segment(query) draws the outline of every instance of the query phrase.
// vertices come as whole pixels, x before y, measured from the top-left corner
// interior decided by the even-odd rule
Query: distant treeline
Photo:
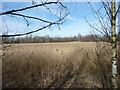
[[[21,37],[13,38],[15,37],[9,38],[3,38],[2,41],[4,43],[42,43],[57,42],[66,42],[79,41],[84,42],[99,41],[106,42],[110,42],[110,37],[106,36],[91,35],[81,36],[83,35],[78,34],[77,36],[71,37],[50,37],[49,35],[42,37],[38,36],[34,36],[30,35],[29,36]]]

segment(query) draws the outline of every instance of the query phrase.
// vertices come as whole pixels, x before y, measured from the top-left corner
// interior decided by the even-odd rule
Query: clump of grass
[[[111,59],[110,55],[111,57],[111,48],[106,46],[107,45],[105,45],[100,46],[99,44],[99,47],[96,47],[95,54],[95,58],[93,58],[93,65],[91,65],[91,69],[93,69],[93,71],[91,73],[96,77],[94,78],[98,78],[97,79],[101,84],[103,89],[104,88],[111,88],[112,84],[111,83],[112,76],[111,78],[112,75],[111,74],[112,69],[111,71],[112,67],[110,66],[112,66]]]

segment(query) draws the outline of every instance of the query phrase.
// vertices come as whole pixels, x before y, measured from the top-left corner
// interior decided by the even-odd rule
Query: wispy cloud
[[[63,11],[64,12],[60,11],[62,12],[57,11],[57,9],[51,9],[51,13],[59,17],[60,17],[61,14],[62,17],[67,13]],[[73,21],[77,21],[79,20],[75,18],[70,16],[69,14],[66,18],[69,20]]]
[[[2,21],[2,34],[6,33],[10,33],[8,34],[12,33],[16,33],[19,32],[17,33],[23,32],[23,31],[25,27],[24,28],[25,25],[23,23],[14,21],[15,20],[6,20]]]
[[[73,21],[77,21],[79,20],[75,18],[70,16],[69,14],[66,18]]]

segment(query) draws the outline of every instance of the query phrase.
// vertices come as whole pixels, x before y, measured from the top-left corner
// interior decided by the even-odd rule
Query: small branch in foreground
[[[55,24],[59,25],[57,24],[64,24],[62,23],[57,23],[63,20],[69,13],[67,14],[62,18],[57,21],[52,23],[52,22],[49,24],[39,29],[29,32],[21,34],[8,35],[0,35],[0,37],[9,37],[20,36],[27,35],[32,33],[37,32],[51,26]]]
[[[0,13],[0,15],[4,15],[9,14],[15,12],[22,11],[33,8],[45,5],[50,4],[56,4],[60,2],[46,2],[44,3],[32,6],[19,9],[14,10],[14,9],[6,12]]]
[[[50,23],[52,22],[48,21],[35,17],[25,15],[14,13],[10,13],[11,15],[15,15],[24,17],[33,19],[42,21],[43,22]]]

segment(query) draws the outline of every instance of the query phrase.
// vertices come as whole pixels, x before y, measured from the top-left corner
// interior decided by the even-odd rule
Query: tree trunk
[[[117,78],[120,78],[120,10],[119,8],[118,15],[118,44],[119,42],[118,49],[118,75],[119,77]],[[117,80],[119,80],[118,83],[119,86],[117,87],[120,87],[120,79]],[[120,0],[118,5],[119,7],[120,4]]]
[[[118,79],[117,66],[117,46],[116,33],[116,23],[115,10],[115,0],[113,0],[111,1],[112,11],[112,15],[111,22],[112,36],[112,87],[114,88],[118,88]]]

